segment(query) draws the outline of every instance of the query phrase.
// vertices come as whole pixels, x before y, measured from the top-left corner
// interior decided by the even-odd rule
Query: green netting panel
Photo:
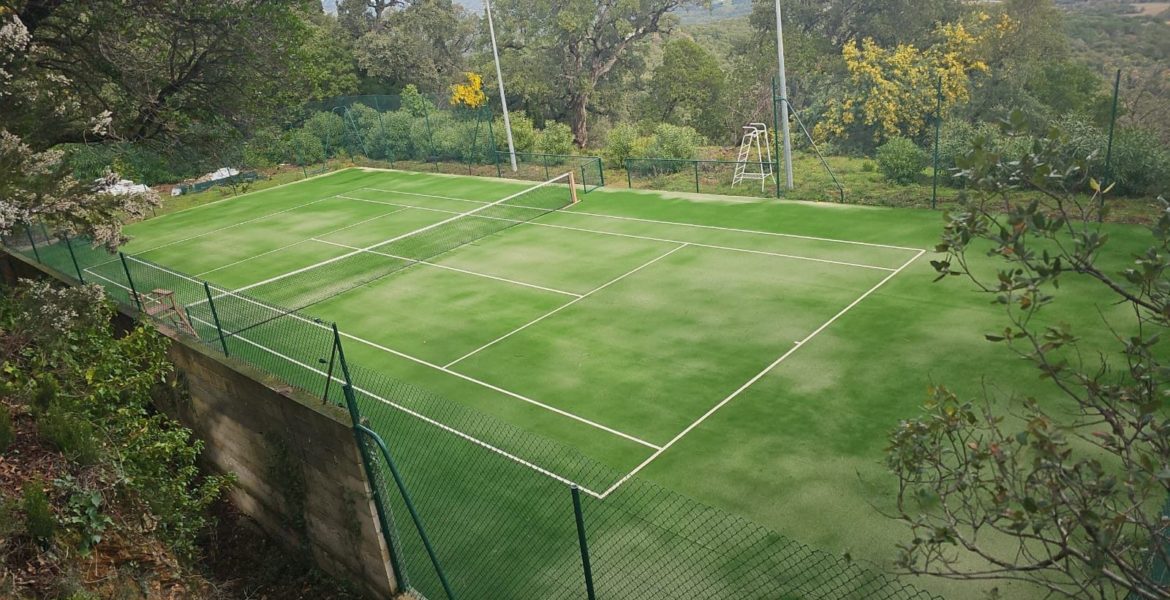
[[[577,182],[586,193],[605,185],[602,159],[592,156],[531,153],[521,152],[516,153],[517,171],[511,171],[511,155],[505,150],[494,152],[498,177],[516,179],[542,181],[568,171],[574,172]]]
[[[733,161],[669,159],[661,158],[627,159],[626,164],[627,187],[633,188],[680,192],[688,192],[753,197],[774,197],[776,193],[776,164],[764,162],[750,161],[741,162]],[[740,167],[748,174],[771,173],[763,182],[758,175],[754,179],[746,177],[736,184],[736,174]]]
[[[564,177],[529,189],[463,213],[434,210],[432,224],[411,232],[398,235],[378,244],[362,248],[355,247],[345,254],[241,289],[273,305],[299,310],[357,287],[369,284],[423,261],[428,260],[474,241],[568,206],[572,203],[572,196]],[[231,331],[248,330],[264,321],[244,318]]]

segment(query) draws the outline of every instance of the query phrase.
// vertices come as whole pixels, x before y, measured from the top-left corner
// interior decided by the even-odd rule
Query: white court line
[[[371,250],[366,252],[373,254],[447,270],[508,283],[516,285],[573,297],[580,298],[582,294],[551,288],[524,282],[491,275],[444,265]],[[311,237],[312,241],[353,250],[362,250],[357,247]]]
[[[690,227],[742,233],[764,235],[825,242],[916,252],[922,249],[891,245],[802,235],[706,225],[684,222],[667,221],[594,213],[569,209],[567,213],[611,219]],[[360,189],[391,193],[399,193],[481,204],[485,203],[477,200],[438,196],[431,196],[370,187],[357,188]]]
[[[358,254],[364,251],[372,250],[441,226],[463,217],[472,216],[476,213],[492,206],[500,204],[536,189],[556,183],[559,179],[528,188],[506,197],[468,212],[462,213],[432,224],[394,237],[361,249],[298,269],[258,282],[233,290],[237,292],[255,288],[330,264]]]
[[[567,485],[575,485],[584,492],[596,498],[601,498],[599,494],[566,478],[463,432],[355,385],[353,390],[384,403],[400,411],[438,428],[518,463],[535,471]],[[343,380],[263,345],[239,335],[231,337],[261,349],[304,369],[322,376],[341,385],[346,384]],[[209,327],[214,327],[214,324],[193,316],[192,320],[198,321]]]
[[[658,242],[681,244],[687,244],[691,246],[792,259],[891,272],[896,269],[886,267],[811,257],[709,244],[672,239],[598,230],[539,222],[510,219],[499,217],[477,216],[477,218],[510,222],[518,224],[590,233]],[[463,214],[455,211],[358,198],[340,195],[339,198],[382,205],[401,206],[426,211],[450,214]]]
[[[550,411],[647,447],[658,450],[659,446],[567,411],[543,403],[514,392],[408,354],[389,348],[368,340],[343,332],[338,332],[342,336],[377,349],[445,373]],[[223,291],[218,297],[230,296],[274,311],[277,309],[232,291]],[[292,311],[287,316],[314,326],[329,329],[324,324],[310,320]],[[188,305],[188,307],[207,302],[205,300]],[[191,279],[181,274],[175,273],[176,276]]]
[[[495,339],[447,364],[442,368],[446,369],[485,349],[494,345],[529,327],[538,323],[601,290],[626,278],[688,246],[689,244],[684,243],[667,252],[587,292],[583,295],[546,313],[535,319]]]
[[[264,215],[223,227],[157,246],[135,253],[137,255],[143,255],[164,248],[223,231],[243,225],[302,208],[338,197],[340,195],[335,195],[323,198]]]
[[[647,466],[667,450],[711,416],[773,370],[804,345],[877,290],[926,253],[926,250],[919,250],[918,253],[836,314],[803,339],[795,343],[793,347],[701,416],[636,467],[602,493],[602,500]]]
[[[296,246],[311,241],[319,241],[315,237],[311,237],[268,251],[240,260],[200,273],[195,274],[195,277],[202,277],[208,274],[253,260],[257,258]],[[409,208],[401,208],[396,210],[351,224],[331,231],[325,232],[318,235],[330,235],[336,233],[407,210]]]

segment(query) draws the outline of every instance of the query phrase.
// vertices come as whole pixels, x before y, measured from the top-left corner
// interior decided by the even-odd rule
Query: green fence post
[[[31,225],[26,226],[26,233],[31,246],[33,251],[34,257],[39,264],[41,261],[37,247],[35,243],[34,237],[32,231]]]
[[[226,342],[226,338],[224,334],[213,298],[210,289],[208,282],[204,281],[203,285],[213,319],[221,344],[221,346],[225,356],[230,356]]]
[[[600,187],[605,187],[604,164],[601,158],[596,158],[595,160],[597,164],[599,170],[600,182]]]
[[[1104,181],[1100,184],[1102,190],[1108,187],[1108,183],[1112,178],[1112,153],[1114,141],[1115,127],[1118,109],[1120,81],[1121,77],[1121,71],[1119,68],[1116,72],[1112,104],[1110,124],[1105,165]],[[1100,206],[1098,216],[1099,222],[1103,220],[1104,200],[1104,193],[1100,194]]]
[[[695,188],[696,193],[700,193],[699,168],[699,161],[693,161],[694,170]]]
[[[632,180],[630,159],[625,159],[624,163],[627,174],[627,180],[628,188],[632,188]]]
[[[361,415],[353,392],[351,375],[345,358],[338,327],[334,322],[332,328],[334,342],[333,347],[345,381],[342,387],[348,411],[353,422],[355,439],[372,489],[375,508],[387,547],[391,567],[399,584],[400,592],[410,588],[408,576],[399,558],[399,549],[395,546],[392,526],[380,488],[376,482],[374,465],[362,437]],[[378,439],[375,433],[374,438]]]
[[[328,403],[328,396],[330,389],[333,376],[336,359],[337,344],[336,343],[331,346],[331,354],[329,360],[323,394],[322,404]]]
[[[942,78],[940,74],[937,80],[937,100],[935,118],[935,129],[933,155],[933,184],[931,208],[936,210],[937,206],[937,198],[939,174],[939,165],[940,155],[939,148],[941,131],[942,115],[942,104],[943,100],[942,89]]]
[[[138,294],[130,272],[125,254],[119,251],[119,256],[126,275],[132,298],[139,311],[142,312],[143,308],[140,298]]]
[[[78,262],[74,251],[72,247],[71,239],[66,234],[62,234],[65,243],[78,276],[78,281],[83,284],[85,283],[83,274]]]
[[[548,155],[541,154],[542,159],[542,163],[544,167],[544,173],[546,181],[550,179],[549,170],[548,159]]]
[[[577,485],[571,486],[571,493],[575,517],[587,594],[588,600],[595,600],[595,593],[589,553],[579,489]]]

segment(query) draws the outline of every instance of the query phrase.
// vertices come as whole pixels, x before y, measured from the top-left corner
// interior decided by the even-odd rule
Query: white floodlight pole
[[[516,154],[510,124],[510,119],[506,100],[504,84],[502,73],[494,31],[494,27],[491,13],[490,0],[485,0],[485,6],[489,28],[489,32],[497,76],[506,134],[509,150],[511,166],[513,173],[518,171]]]
[[[794,190],[789,122],[789,110],[787,92],[785,60],[780,0],[775,0],[775,9],[777,33],[777,41],[779,72],[779,84],[781,99],[781,121],[783,141],[783,151],[785,167],[787,189]]]

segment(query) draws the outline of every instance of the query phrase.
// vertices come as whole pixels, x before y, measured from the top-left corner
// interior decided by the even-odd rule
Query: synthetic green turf
[[[652,449],[598,427],[604,426],[661,446],[912,258],[935,244],[943,222],[938,212],[764,201],[749,203],[602,188],[578,205],[498,233],[375,280],[306,308],[307,313],[339,324],[352,362],[423,387],[517,426],[580,450],[621,474],[651,455]],[[890,507],[894,488],[881,463],[886,436],[899,420],[916,414],[931,383],[946,383],[970,398],[982,395],[984,376],[1022,381],[1026,392],[1050,394],[1030,368],[981,336],[1004,325],[1000,310],[962,280],[934,283],[927,253],[853,307],[642,470],[639,475],[818,547],[887,565],[905,529],[874,511]],[[526,183],[412,173],[351,170],[134,224],[127,253],[148,251],[144,257],[233,290],[348,253],[344,246],[363,248],[525,189]],[[1097,304],[1091,287],[1072,279],[1063,284],[1053,315],[1103,336],[1098,310],[1110,315],[1119,308]],[[450,366],[452,370],[546,405],[539,406],[441,370],[442,366],[569,303],[573,304]],[[324,281],[290,290],[274,284],[249,291],[268,301],[309,297]],[[1135,228],[1111,226],[1116,245],[1137,248],[1142,237]],[[351,268],[393,263],[391,258],[364,255]],[[953,595],[963,590],[944,584],[916,582]],[[278,339],[280,331],[257,331],[258,339]]]

